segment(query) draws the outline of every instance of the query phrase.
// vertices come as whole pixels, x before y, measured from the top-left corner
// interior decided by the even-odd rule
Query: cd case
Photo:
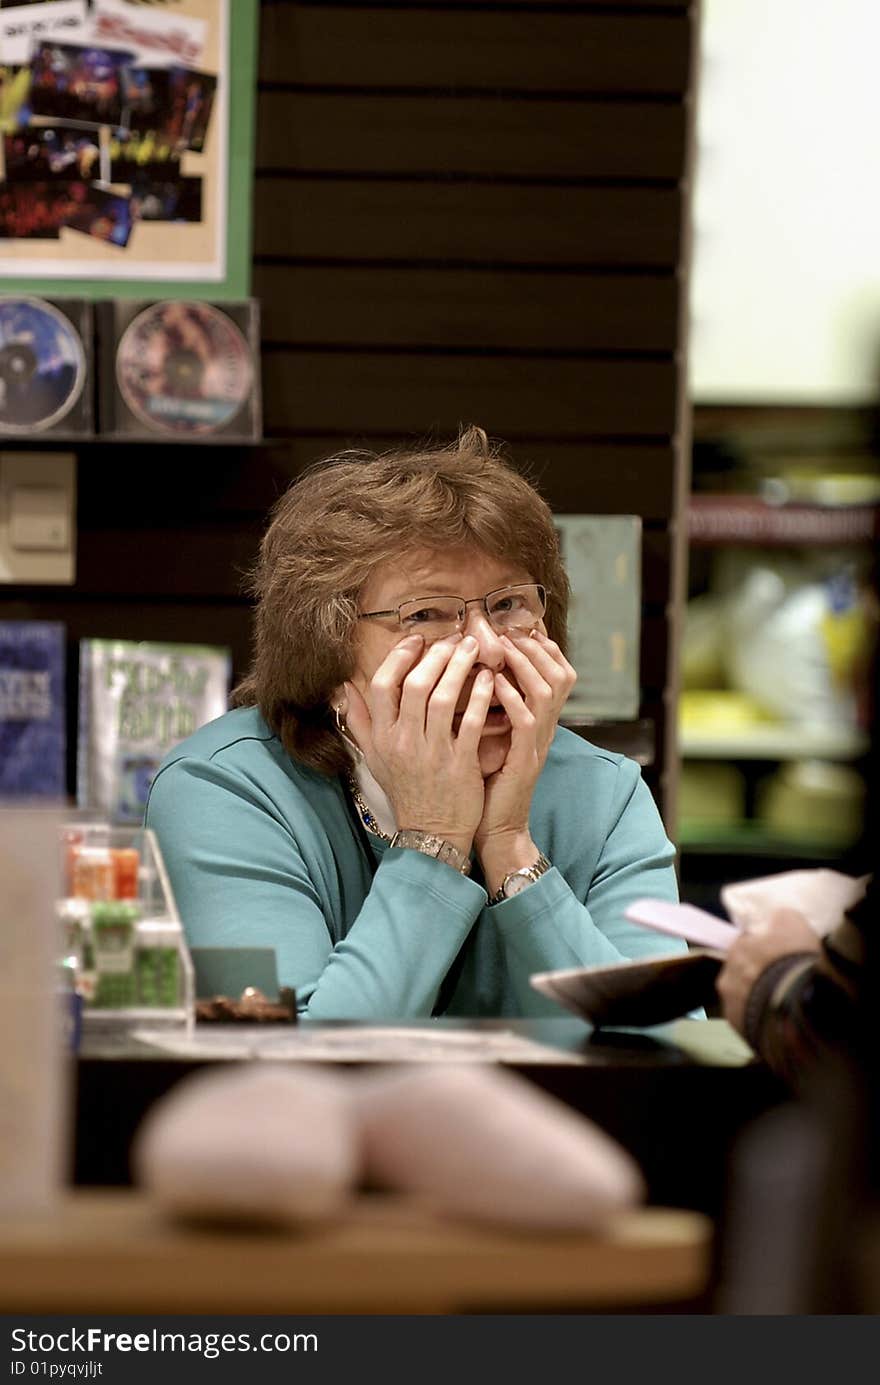
[[[180,299],[107,301],[97,305],[100,432],[104,437],[210,443],[234,443],[258,441],[262,430],[259,303],[254,299],[217,303]]]
[[[73,440],[94,436],[94,339],[93,306],[89,300],[59,297],[50,299],[25,295],[0,294],[0,437],[24,440],[33,437]]]

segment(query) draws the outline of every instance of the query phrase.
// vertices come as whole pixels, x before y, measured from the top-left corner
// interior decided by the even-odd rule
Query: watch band
[[[415,850],[444,862],[466,876],[470,876],[471,864],[469,856],[453,844],[439,836],[416,829],[400,829],[391,839],[390,846]]]
[[[530,866],[516,870],[506,875],[499,888],[489,901],[490,906],[498,903],[518,892],[536,881],[551,868],[551,863],[543,853],[539,853],[538,859]],[[511,888],[515,882],[521,882],[517,888]]]

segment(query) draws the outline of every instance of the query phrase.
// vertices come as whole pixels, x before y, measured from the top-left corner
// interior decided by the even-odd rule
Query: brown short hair
[[[294,759],[321,773],[335,775],[349,766],[352,757],[337,729],[330,706],[331,694],[355,671],[354,637],[362,588],[377,566],[415,549],[474,548],[496,558],[516,561],[549,590],[545,620],[549,634],[564,650],[569,589],[550,508],[530,482],[505,461],[480,427],[469,427],[450,446],[382,453],[344,452],[306,470],[276,503],[249,586],[257,599],[254,655],[250,672],[232,693],[233,706],[256,705]]]

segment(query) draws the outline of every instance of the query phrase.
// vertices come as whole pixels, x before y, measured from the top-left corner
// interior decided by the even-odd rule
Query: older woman
[[[146,821],[158,834],[190,945],[273,947],[281,982],[295,988],[301,1013],[318,1019],[533,1015],[557,1010],[529,986],[534,971],[610,963],[684,948],[625,920],[624,907],[638,896],[676,898],[673,851],[637,765],[557,726],[576,675],[564,655],[568,590],[550,510],[530,484],[493,453],[482,430],[471,428],[451,448],[385,455],[343,454],[303,474],[277,503],[256,570],[256,648],[251,672],[232,697],[236,708],[203,728],[168,755],[153,784]]]

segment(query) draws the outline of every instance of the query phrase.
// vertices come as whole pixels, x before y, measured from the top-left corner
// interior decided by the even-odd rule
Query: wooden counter
[[[360,1195],[339,1220],[290,1232],[227,1231],[179,1226],[162,1218],[145,1195],[131,1190],[107,1190],[70,1192],[52,1215],[5,1225],[0,1232],[0,1310],[4,1313],[147,1313],[418,1314],[581,1311],[666,1307],[699,1299],[708,1285],[712,1233],[709,1220],[696,1212],[647,1207],[616,1215],[602,1234],[517,1233],[439,1219],[405,1199],[388,1195]]]

